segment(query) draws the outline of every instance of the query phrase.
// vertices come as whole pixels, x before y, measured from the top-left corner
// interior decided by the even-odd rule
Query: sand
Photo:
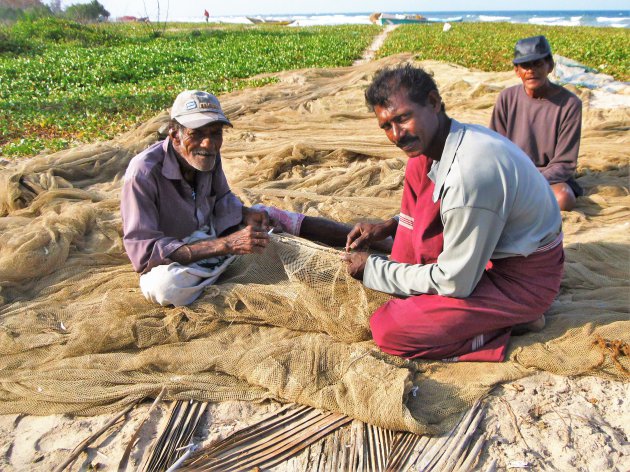
[[[487,441],[476,470],[486,470],[495,461],[498,470],[510,469],[580,471],[627,471],[630,467],[630,443],[628,439],[630,385],[592,377],[568,378],[541,373],[497,387],[484,402],[487,413],[475,436],[486,434]],[[112,415],[75,418],[59,415],[40,417],[3,414],[0,418],[0,469],[7,471],[48,471],[58,465],[76,445],[103,426]],[[209,405],[196,434],[195,442],[202,446],[226,437],[241,428],[259,421],[266,415],[280,408],[276,402],[267,402],[259,405],[245,402],[224,402]],[[86,470],[92,467],[100,467],[104,470],[115,470],[131,437],[149,409],[151,403],[143,403],[91,445],[73,464],[71,470]],[[131,455],[128,470],[135,470],[142,463],[151,441],[166,424],[169,404],[160,404],[143,426],[137,443]],[[279,471],[304,470],[309,451],[305,452],[273,469]]]

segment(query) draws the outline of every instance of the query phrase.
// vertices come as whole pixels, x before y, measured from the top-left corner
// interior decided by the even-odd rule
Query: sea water
[[[630,10],[603,10],[579,11],[568,10],[564,11],[453,11],[431,12],[386,12],[392,14],[422,14],[429,19],[447,21],[461,18],[463,22],[500,22],[557,26],[586,26],[626,28],[630,27]],[[343,24],[370,24],[369,15],[374,12],[359,13],[302,14],[264,15],[249,15],[258,18],[281,20],[293,20],[292,26],[338,25]],[[214,17],[210,16],[210,22],[252,24],[245,16],[226,16]],[[197,22],[206,20],[201,14],[197,17],[184,17],[176,18],[171,15],[168,21]]]

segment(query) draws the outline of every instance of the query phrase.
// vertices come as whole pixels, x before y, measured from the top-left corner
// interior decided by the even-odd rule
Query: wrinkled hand
[[[371,243],[383,240],[392,235],[392,220],[381,223],[372,223],[362,222],[355,225],[348,235],[345,249],[348,252],[355,249],[361,249],[368,248]],[[395,226],[393,232],[395,235]]]
[[[347,253],[342,253],[341,258],[347,265],[347,270],[350,275],[354,278],[359,280],[363,280],[363,275],[367,259],[369,255],[367,252],[359,251],[361,252]]]
[[[238,254],[263,253],[269,242],[269,234],[265,231],[252,226],[248,226],[227,236],[223,239],[226,245],[226,252],[229,254]]]
[[[242,223],[247,226],[251,226],[255,228],[260,229],[267,231],[270,229],[270,221],[268,213],[266,211],[243,207],[242,213],[243,217]]]

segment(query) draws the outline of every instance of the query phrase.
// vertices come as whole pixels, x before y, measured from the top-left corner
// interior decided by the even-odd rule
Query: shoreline
[[[415,11],[411,10],[399,11],[382,10],[382,12],[395,15],[420,14],[431,19],[447,20],[456,17],[462,17],[463,23],[479,22],[483,23],[502,22],[513,24],[535,24],[544,26],[591,27],[607,27],[626,28],[630,27],[630,10],[594,10],[455,10],[433,11],[429,10]],[[290,26],[312,26],[350,24],[370,24],[369,16],[375,12],[329,12],[315,13],[311,12],[275,13],[251,12],[233,15],[217,14],[211,12],[210,21],[232,24],[252,24],[246,17],[264,18],[296,21]],[[183,16],[169,19],[168,22],[199,23],[205,23],[205,17],[201,16]],[[155,21],[159,19],[155,15],[151,20]]]

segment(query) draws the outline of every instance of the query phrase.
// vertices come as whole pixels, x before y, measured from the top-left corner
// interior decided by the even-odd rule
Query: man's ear
[[[429,103],[436,112],[438,112],[443,109],[442,108],[442,100],[440,95],[438,91],[434,89],[429,92],[428,97]]]
[[[180,140],[179,137],[179,132],[177,129],[173,128],[169,128],[168,134],[172,141],[177,143],[178,145]]]

